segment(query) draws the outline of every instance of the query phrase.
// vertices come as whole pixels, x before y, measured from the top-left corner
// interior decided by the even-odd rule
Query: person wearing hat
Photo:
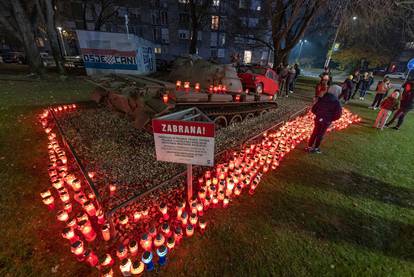
[[[311,153],[321,153],[320,149],[320,145],[325,134],[327,130],[332,122],[338,120],[341,116],[342,112],[342,108],[338,99],[342,92],[342,88],[338,85],[334,85],[328,88],[328,92],[316,101],[311,110],[314,115],[315,113],[315,123],[313,131],[310,138],[308,142],[308,146],[305,150]]]
[[[380,105],[388,90],[391,86],[390,81],[388,78],[384,78],[383,80],[378,83],[376,90],[376,94],[373,102],[369,108],[376,110]]]

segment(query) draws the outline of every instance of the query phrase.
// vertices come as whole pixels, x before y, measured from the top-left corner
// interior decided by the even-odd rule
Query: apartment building
[[[187,0],[139,0],[131,1],[113,0],[109,8],[101,15],[102,8],[97,2],[90,4],[84,9],[84,1],[67,1],[62,7],[64,13],[60,20],[65,44],[71,53],[76,52],[76,38],[73,34],[74,30],[79,29],[94,30],[97,25],[101,31],[131,33],[153,42],[157,45],[155,52],[158,58],[168,60],[174,59],[178,55],[188,54],[191,35],[190,16]],[[206,59],[213,59],[223,63],[228,63],[235,57],[246,63],[267,63],[269,56],[269,49],[255,39],[260,36],[260,40],[269,40],[270,33],[265,32],[269,24],[262,14],[262,0],[211,0],[208,9],[200,11],[203,17],[203,23],[198,32],[197,54]]]

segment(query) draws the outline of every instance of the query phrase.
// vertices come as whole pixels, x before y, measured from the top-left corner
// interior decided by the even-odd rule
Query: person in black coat
[[[342,89],[339,85],[334,85],[329,88],[328,92],[314,104],[311,111],[316,115],[315,120],[315,125],[311,136],[308,142],[308,146],[306,150],[312,153],[321,153],[320,149],[320,145],[325,134],[332,122],[338,120],[341,116],[342,112],[342,108],[338,99],[338,98],[341,93]]]
[[[351,97],[353,100],[356,94],[359,90],[359,88],[361,77],[359,70],[356,70],[353,75],[353,81],[352,79],[354,86],[353,84],[354,90],[352,94]]]
[[[364,76],[360,81],[359,87],[360,91],[360,100],[364,100],[366,93],[369,88],[370,81],[369,79],[369,75],[367,71],[365,74],[364,72]]]
[[[350,100],[352,92],[353,92],[354,85],[353,80],[353,75],[349,75],[349,76],[344,82],[342,85],[342,92],[339,98],[339,99],[343,98],[344,100],[344,104],[345,104]]]
[[[414,82],[408,82],[403,85],[404,89],[401,100],[400,104],[400,108],[394,113],[393,118],[384,126],[389,127],[397,118],[398,120],[397,125],[392,129],[399,130],[404,121],[404,119],[407,113],[414,108]]]

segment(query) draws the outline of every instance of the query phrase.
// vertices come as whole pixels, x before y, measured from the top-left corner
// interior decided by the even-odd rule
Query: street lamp
[[[305,38],[304,40],[300,40],[300,46],[298,56],[296,60],[299,64],[299,62],[301,56],[303,45],[308,42]]]
[[[63,28],[59,26],[57,28],[59,35],[60,40],[63,52],[63,56],[67,56],[67,54],[64,41],[62,33]]]
[[[353,16],[352,19],[353,21],[357,20],[357,16]]]

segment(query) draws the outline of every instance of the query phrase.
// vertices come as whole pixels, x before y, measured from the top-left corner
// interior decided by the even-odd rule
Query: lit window
[[[245,50],[244,53],[244,55],[243,60],[245,64],[247,64],[251,63],[252,53],[253,52],[249,50]]]
[[[219,16],[213,15],[211,21],[211,29],[214,30],[218,30],[219,28]]]
[[[44,45],[44,40],[42,38],[38,37],[37,39],[36,37],[36,43],[38,47],[44,47],[45,43]]]
[[[218,7],[220,6],[220,0],[213,0],[213,6]]]
[[[154,53],[157,54],[161,54],[162,50],[161,51],[161,47],[155,47],[154,49]]]

